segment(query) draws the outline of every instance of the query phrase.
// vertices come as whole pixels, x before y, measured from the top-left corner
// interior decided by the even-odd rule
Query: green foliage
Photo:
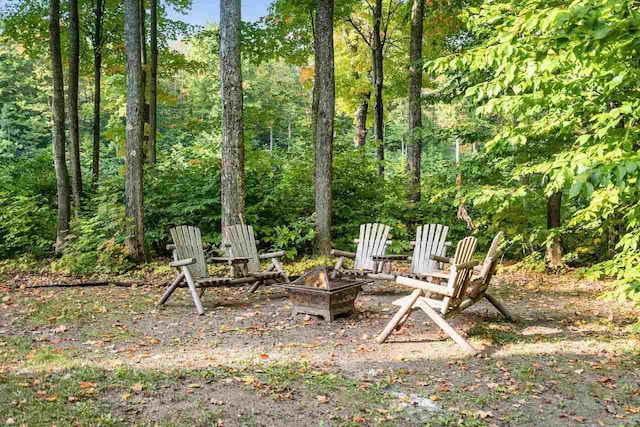
[[[495,135],[487,140],[487,146],[502,163],[505,181],[489,189],[481,203],[499,205],[507,211],[530,200],[531,194],[548,195],[562,190],[570,200],[564,203],[565,219],[562,230],[565,235],[581,235],[595,242],[593,258],[605,261],[593,268],[592,273],[618,278],[616,294],[638,299],[639,261],[637,250],[640,242],[638,198],[640,194],[638,140],[640,133],[640,101],[636,94],[640,40],[638,33],[640,17],[632,1],[576,0],[570,3],[515,1],[486,2],[480,8],[467,8],[465,15],[468,29],[480,42],[470,49],[437,60],[428,65],[429,72],[446,77],[443,89],[453,94],[463,92],[467,101],[477,104],[477,113],[495,122]]]
[[[128,253],[124,244],[124,208],[115,197],[108,194],[100,194],[92,200],[91,213],[85,216],[80,216],[71,221],[72,233],[68,238],[62,257],[53,263],[53,269],[71,274],[105,273],[122,272],[134,265],[127,258]]]

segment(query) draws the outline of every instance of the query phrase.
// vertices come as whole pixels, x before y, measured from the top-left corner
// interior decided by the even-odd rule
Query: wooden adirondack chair
[[[383,263],[375,260],[376,257],[384,254],[387,248],[392,242],[388,239],[390,227],[386,225],[377,223],[369,223],[360,225],[360,230],[359,239],[354,240],[357,244],[357,249],[355,253],[351,252],[333,249],[331,253],[338,258],[334,270],[334,276],[338,274],[343,274],[353,276],[366,276],[373,273],[382,273]],[[354,260],[354,269],[348,270],[343,268],[344,258],[349,258]]]
[[[447,248],[452,243],[445,241],[450,227],[439,224],[425,224],[417,227],[416,232],[416,240],[411,242],[414,248],[412,256],[400,255],[376,255],[372,258],[382,267],[377,270],[385,272],[368,275],[370,278],[382,280],[395,280],[396,276],[391,273],[391,265],[393,261],[406,260],[411,260],[411,269],[405,276],[416,278],[423,278],[440,267],[441,262],[433,260],[432,255],[445,256]]]
[[[178,226],[170,230],[174,244],[166,246],[173,251],[174,261],[169,265],[177,269],[179,274],[163,295],[158,304],[163,305],[178,287],[188,287],[198,314],[202,315],[204,311],[198,290],[202,292],[205,288],[212,287],[239,286],[256,281],[254,276],[242,276],[219,278],[208,277],[207,262],[221,263],[233,266],[238,266],[240,270],[245,271],[243,266],[249,263],[249,257],[215,257],[206,259],[199,228],[190,226]]]
[[[477,239],[473,237],[468,237],[459,242],[454,257],[448,260],[451,264],[449,272],[441,272],[435,271],[430,273],[429,277],[436,282],[443,280],[447,281],[446,285],[434,283],[405,276],[397,276],[396,282],[416,289],[408,296],[393,302],[395,306],[399,304],[400,308],[376,340],[380,343],[384,342],[394,329],[405,322],[412,312],[417,308],[421,309],[441,328],[469,353],[475,354],[476,350],[445,321],[451,311],[457,309],[463,297],[471,278],[473,267],[478,265],[478,261],[471,261],[477,244]]]
[[[416,240],[412,243],[414,246],[413,256],[411,258],[411,276],[421,276],[426,275],[436,270],[438,266],[438,261],[433,260],[433,256],[445,256],[446,247],[447,245],[446,238],[448,233],[449,227],[441,224],[425,224],[416,228]]]
[[[223,229],[223,244],[229,257],[233,258],[238,257],[248,258],[248,262],[235,268],[237,269],[244,268],[245,270],[239,274],[245,276],[250,276],[256,279],[249,291],[254,293],[260,286],[269,282],[284,283],[289,283],[289,279],[278,258],[285,256],[285,251],[274,252],[263,254],[258,254],[254,231],[252,225],[238,224],[236,225],[228,226]],[[260,268],[260,261],[269,259],[272,261],[266,271],[262,272]]]
[[[513,317],[509,311],[494,297],[487,292],[488,287],[497,267],[499,256],[499,247],[503,238],[503,232],[499,232],[494,238],[483,263],[479,266],[474,267],[474,271],[464,293],[455,300],[449,302],[448,306],[445,311],[443,304],[444,300],[440,307],[440,313],[444,315],[444,318],[434,311],[435,314],[439,320],[433,320],[448,333],[450,332],[445,327],[450,329],[464,343],[460,343],[452,334],[452,338],[470,353],[475,354],[475,350],[461,337],[457,333],[444,319],[452,317],[485,298],[509,321],[514,321]],[[396,325],[389,329],[387,336],[383,336],[384,332],[378,338],[379,342],[384,341],[393,328],[397,328],[401,326],[408,317],[408,314],[404,314]],[[408,296],[393,303],[405,307],[401,304],[408,302]],[[436,260],[447,262],[451,261],[437,256],[433,256]],[[444,273],[438,277],[451,279],[451,275]]]

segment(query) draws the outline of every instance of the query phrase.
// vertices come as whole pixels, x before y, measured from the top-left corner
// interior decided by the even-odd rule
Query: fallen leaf
[[[490,411],[484,411],[478,410],[476,413],[477,416],[481,419],[491,418],[493,417],[493,413]]]
[[[98,384],[97,383],[89,382],[85,382],[83,381],[79,383],[80,390],[81,389],[88,389],[97,387]]]
[[[317,399],[321,404],[325,404],[329,402],[329,398],[327,396],[323,395],[319,395],[315,397],[317,398]]]
[[[142,391],[144,387],[142,383],[137,383],[132,386],[129,388],[133,391],[137,393]]]

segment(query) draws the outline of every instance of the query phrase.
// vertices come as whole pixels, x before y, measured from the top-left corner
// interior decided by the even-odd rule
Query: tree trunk
[[[77,209],[80,205],[80,199],[82,191],[82,178],[80,160],[79,126],[78,105],[79,70],[80,52],[80,43],[78,5],[77,0],[69,0],[69,42],[70,46],[69,55],[69,71],[68,94],[70,135],[71,139],[69,148],[71,171],[71,183],[74,205]]]
[[[373,18],[373,42],[372,47],[373,57],[374,79],[374,144],[376,147],[376,160],[378,164],[378,176],[384,176],[384,124],[383,117],[384,111],[382,94],[383,84],[383,46],[381,40],[382,1],[383,0],[376,0]]]
[[[126,243],[130,257],[137,263],[142,263],[144,259],[143,186],[143,119],[144,103],[142,80],[143,73],[141,61],[141,29],[140,20],[142,15],[139,0],[125,0],[125,36],[126,66],[126,85],[127,89],[125,163],[126,168],[125,185]]]
[[[366,142],[367,130],[366,124],[369,104],[370,100],[370,91],[365,93],[361,94],[359,105],[355,113],[355,124],[354,147],[360,150],[362,158],[364,155],[364,147]]]
[[[59,254],[62,249],[69,230],[70,216],[70,197],[69,180],[66,162],[65,137],[65,121],[64,88],[60,39],[60,0],[49,0],[49,37],[51,64],[53,92],[52,106],[53,126],[53,136],[52,143],[57,189],[57,222],[55,252]]]
[[[314,60],[314,82],[312,92],[312,139],[313,149],[315,153],[315,146],[317,138],[316,132],[317,130],[318,99],[318,92],[317,75],[318,69],[316,60]],[[314,55],[317,51],[317,29],[316,16],[315,18],[312,11],[311,13],[311,24],[313,35],[313,41]],[[315,171],[314,176],[315,178]]]
[[[409,138],[407,148],[407,170],[409,177],[409,200],[415,202],[419,202],[421,197],[420,186],[420,172],[422,143],[420,131],[422,126],[421,101],[422,75],[421,63],[422,55],[423,24],[424,6],[424,0],[413,0],[411,15],[411,30],[409,76],[409,98],[408,102],[409,114],[408,120],[409,130]]]
[[[564,264],[562,259],[564,255],[563,241],[560,235],[556,234],[548,246],[546,260],[548,270],[552,272],[558,272],[564,270]],[[562,191],[558,191],[547,198],[547,229],[554,233],[558,233],[556,229],[561,228],[561,213]]]
[[[101,78],[102,56],[102,47],[103,43],[102,36],[103,14],[104,12],[105,0],[97,0],[95,12],[95,22],[93,46],[94,60],[94,97],[93,120],[93,138],[92,161],[92,186],[94,191],[96,190],[99,178],[100,160],[100,119],[101,97]]]
[[[331,248],[332,183],[332,161],[335,103],[335,83],[333,33],[333,18],[334,0],[317,0],[315,55],[315,87],[317,87],[317,107],[315,153],[315,199],[316,221],[316,240],[319,253],[324,256],[330,256]]]
[[[222,227],[239,223],[244,212],[245,203],[244,194],[245,187],[244,174],[243,94],[242,89],[241,55],[240,36],[241,14],[240,0],[220,0],[221,15],[220,28],[220,64],[222,107],[222,160],[221,183],[222,215]]]
[[[142,133],[143,155],[142,161],[144,166],[145,158],[146,156],[148,159],[148,139],[145,128],[147,123],[149,122],[149,110],[146,96],[147,82],[147,74],[148,70],[147,63],[146,34],[146,17],[145,0],[140,0],[139,10],[140,16],[139,22],[140,30],[141,61],[142,71],[141,83],[142,89],[142,102],[143,110]]]
[[[151,0],[151,18],[150,41],[151,57],[150,80],[149,121],[149,141],[148,145],[149,153],[149,166],[155,166],[157,159],[157,145],[156,140],[157,136],[157,80],[158,58],[157,25],[157,4],[158,0]]]

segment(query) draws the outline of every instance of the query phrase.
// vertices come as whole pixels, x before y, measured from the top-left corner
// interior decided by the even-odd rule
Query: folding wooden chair
[[[513,321],[513,317],[505,307],[494,297],[486,292],[497,267],[499,246],[503,238],[503,233],[499,232],[493,240],[486,257],[481,266],[477,266],[477,262],[462,262],[467,258],[468,248],[459,255],[460,247],[464,240],[459,244],[454,257],[450,260],[437,256],[432,257],[437,261],[451,263],[451,268],[449,272],[435,272],[432,277],[439,280],[446,279],[448,283],[445,291],[441,285],[437,288],[424,289],[428,283],[410,278],[398,278],[398,283],[417,288],[412,294],[394,302],[395,305],[401,305],[400,309],[377,339],[378,343],[384,342],[394,329],[400,327],[407,319],[413,309],[419,308],[425,311],[429,317],[460,345],[468,354],[475,354],[476,350],[447,323],[445,319],[453,317],[459,313],[485,298],[509,321]],[[460,276],[461,269],[466,271],[467,280]],[[469,266],[475,264],[475,272],[470,271]],[[475,241],[473,245],[475,250]]]

